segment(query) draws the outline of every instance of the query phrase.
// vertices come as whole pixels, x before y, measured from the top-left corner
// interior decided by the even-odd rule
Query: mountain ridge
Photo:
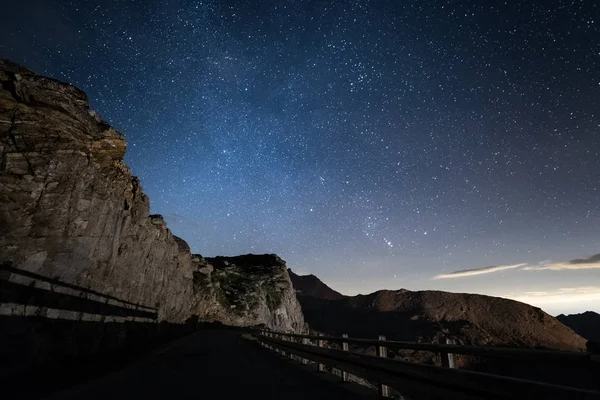
[[[568,326],[580,335],[592,342],[595,342],[596,351],[600,351],[600,314],[593,311],[586,311],[582,313],[565,315],[566,314],[559,314],[556,318],[564,324]]]
[[[306,275],[299,275],[295,273],[288,267],[288,271],[297,295],[308,295],[330,300],[338,300],[348,297],[332,289],[321,281],[319,278],[312,274]]]
[[[447,337],[452,337],[462,344],[518,347],[578,351],[585,350],[586,340],[571,329],[537,307],[512,300],[484,295],[427,290],[422,291],[398,290],[381,290],[365,295],[347,296],[335,299],[319,297],[319,293],[327,292],[322,286],[328,287],[315,276],[319,290],[313,291],[305,286],[297,296],[301,304],[306,322],[314,329],[332,334],[348,333],[352,336],[373,337],[383,333],[390,339],[412,341],[441,342]],[[299,281],[298,276],[289,275],[295,288]]]

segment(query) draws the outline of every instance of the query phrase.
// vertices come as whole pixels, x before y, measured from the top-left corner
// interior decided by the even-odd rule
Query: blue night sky
[[[162,214],[174,233],[188,241],[193,251],[206,256],[277,252],[296,272],[316,274],[334,288],[350,295],[384,288],[435,289],[507,296],[537,305],[552,313],[600,310],[600,257],[600,208],[600,3],[593,1],[529,1],[525,2],[451,1],[92,1],[23,0],[4,5],[0,34],[0,55],[42,73],[77,85],[88,93],[92,107],[128,138],[127,162],[151,199],[152,212]]]

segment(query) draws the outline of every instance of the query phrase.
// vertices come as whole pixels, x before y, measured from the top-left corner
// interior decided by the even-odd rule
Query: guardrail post
[[[455,357],[455,355],[445,350],[441,350],[440,353],[441,363],[442,367],[447,368],[456,368]],[[445,340],[446,344],[456,344],[456,341],[454,339],[446,338]]]
[[[306,338],[302,338],[302,343],[303,345],[307,345],[308,343],[308,339]],[[307,365],[308,363],[308,359],[304,358],[302,358],[302,363],[303,365]]]
[[[278,339],[278,337],[277,333],[273,332],[271,334],[273,339]],[[276,353],[279,354],[280,352],[279,347],[275,346],[273,346]]]
[[[278,334],[278,339],[279,339],[283,341],[285,340],[285,335],[281,334]],[[282,349],[281,348],[280,353],[281,355],[285,357],[286,356],[286,352]]]
[[[448,367],[453,369],[457,368],[456,365],[455,354],[451,353],[448,353],[447,355],[448,363]],[[446,338],[446,344],[455,345],[456,343],[456,339]]]
[[[391,397],[390,392],[390,387],[386,385],[380,383],[379,386],[379,393],[380,397],[384,398],[388,398]],[[383,345],[379,344],[377,346],[377,354],[378,356],[383,358],[387,358],[388,354],[387,353],[387,347]],[[385,341],[386,339],[387,338],[383,335],[379,335],[378,338],[379,341]]]
[[[348,382],[348,372],[342,370],[341,372],[342,376],[342,381],[344,382]],[[344,341],[343,343],[342,341],[342,350],[346,352],[350,351],[349,350],[349,347],[348,342]],[[343,334],[342,337],[344,338],[348,338],[348,334]]]
[[[297,342],[297,339],[295,337],[289,336],[288,337],[289,341],[292,342]],[[289,355],[290,359],[295,360],[296,360],[296,356],[293,353],[289,352]]]
[[[325,370],[325,365],[321,363],[318,363],[318,371],[320,372],[324,372]],[[318,347],[323,347],[324,343],[324,342],[322,339],[318,339]],[[318,333],[318,336],[323,336],[323,333]]]

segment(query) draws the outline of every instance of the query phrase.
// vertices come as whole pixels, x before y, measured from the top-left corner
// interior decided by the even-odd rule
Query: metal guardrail
[[[26,277],[36,281],[45,282],[51,285],[59,286],[104,298],[104,299],[111,300],[127,305],[132,306],[150,311],[157,312],[156,308],[151,307],[136,303],[131,302],[109,295],[75,285],[60,281],[54,278],[50,278],[39,274],[24,270],[18,269],[6,264],[0,264],[0,279],[4,280],[8,280],[10,274],[18,275]]]
[[[430,343],[422,343],[384,340],[385,338],[378,340],[324,336],[297,334],[267,331],[260,332],[268,332],[279,335],[283,337],[303,338],[311,340],[322,340],[337,343],[347,343],[362,346],[384,346],[389,349],[393,349],[426,351],[436,353],[443,355],[452,354],[459,354],[486,357],[513,359],[519,359],[520,361],[547,362],[572,366],[587,366],[596,365],[600,367],[600,354],[596,354],[587,352],[577,352],[546,350],[521,349],[509,348]]]
[[[7,263],[0,263],[0,303],[11,303],[39,309],[50,309],[95,315],[103,317],[142,318],[153,320],[158,319],[158,309],[122,299],[87,288],[82,287],[28,271],[15,268]],[[24,283],[21,278],[26,278]]]
[[[256,338],[265,346],[283,353],[300,357],[305,364],[308,359],[318,364],[319,371],[324,371],[326,366],[342,370],[342,379],[346,382],[348,373],[379,383],[379,392],[382,397],[391,397],[390,387],[405,396],[416,399],[570,399],[600,400],[600,392],[516,378],[451,368],[453,364],[453,354],[463,354],[514,359],[518,358],[522,361],[549,362],[558,363],[564,367],[582,367],[597,368],[600,375],[600,361],[595,354],[537,350],[511,349],[389,341],[382,337],[378,340],[284,333],[263,330],[255,332]],[[387,348],[420,350],[439,353],[442,357],[442,367],[431,365],[419,364],[387,358]],[[349,352],[349,344],[365,346],[377,346],[377,357]],[[340,343],[342,350],[324,348],[324,341]],[[309,345],[308,340],[316,341],[316,345]]]

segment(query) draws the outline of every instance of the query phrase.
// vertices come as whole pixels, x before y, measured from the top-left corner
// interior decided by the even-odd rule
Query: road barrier
[[[336,368],[342,371],[342,380],[347,382],[350,373],[378,384],[381,397],[388,398],[392,396],[391,388],[411,399],[546,399],[585,400],[600,399],[600,391],[589,390],[523,379],[457,369],[454,355],[458,354],[509,359],[521,362],[527,361],[559,364],[563,367],[596,368],[600,377],[600,358],[598,354],[556,351],[498,348],[449,344],[443,344],[388,341],[382,336],[377,340],[350,338],[345,335],[341,337],[284,333],[265,330],[259,330],[253,334],[264,346],[290,356],[301,357],[304,365],[309,360],[317,364],[319,371],[325,371],[325,367]],[[433,352],[440,355],[442,366],[419,364],[387,358],[387,349],[407,349]],[[354,353],[349,351],[349,344],[364,347],[376,347],[376,356]],[[340,344],[341,350],[324,347],[327,342]],[[311,345],[308,341],[314,341],[315,345]]]

